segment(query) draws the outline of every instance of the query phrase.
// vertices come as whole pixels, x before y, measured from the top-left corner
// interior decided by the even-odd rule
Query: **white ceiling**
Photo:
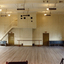
[[[52,7],[50,8],[56,7],[57,9],[58,10],[54,10],[50,12],[52,13],[58,13],[63,14],[64,12],[64,0],[4,0],[0,0],[0,7],[1,5],[0,9],[1,8],[4,10],[1,12],[0,13],[6,13],[4,12],[11,13],[24,12],[38,12],[42,13],[49,12],[51,11],[47,11],[46,10],[47,7]],[[25,10],[20,10],[22,11],[17,10],[17,8],[23,8],[25,5]],[[59,3],[59,1],[63,1],[63,3]],[[48,1],[48,3],[46,2]],[[43,1],[44,1],[44,2],[43,3]]]

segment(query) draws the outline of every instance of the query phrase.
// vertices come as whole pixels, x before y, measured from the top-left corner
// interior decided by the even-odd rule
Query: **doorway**
[[[8,33],[8,41],[9,45],[14,45],[14,33]]]
[[[43,33],[43,46],[49,46],[49,33]]]

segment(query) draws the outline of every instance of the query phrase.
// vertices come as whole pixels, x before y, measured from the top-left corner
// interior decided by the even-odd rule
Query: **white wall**
[[[1,38],[10,24],[11,22],[16,20],[17,18],[17,14],[11,14],[11,16],[10,17],[6,16],[7,17],[1,17],[0,15],[0,40]]]
[[[36,13],[18,13],[18,26],[19,28],[33,28],[33,29],[36,28]],[[29,14],[30,16],[23,16],[21,17],[21,15],[28,15]],[[26,17],[26,19],[23,18]],[[33,17],[33,19],[30,18]],[[33,21],[32,23],[31,21]],[[22,18],[22,19],[21,18]]]
[[[14,40],[15,44],[21,44],[23,43],[23,46],[32,46],[32,41],[20,41],[20,43],[17,41],[20,40],[32,40],[32,29],[30,28],[17,28],[10,31],[14,33]]]
[[[41,44],[43,44],[43,32],[44,34],[46,30],[48,34],[49,32],[49,40],[64,40],[64,14],[53,14],[50,16],[44,16],[43,14],[39,13],[35,16],[38,16],[36,17],[37,19],[37,28],[33,30],[33,39],[36,40],[34,39],[38,40],[42,40]]]
[[[48,34],[49,32],[49,40],[64,40],[64,14],[53,14],[50,16],[44,16],[43,14],[39,13],[37,13],[36,16],[36,22],[38,22],[34,25],[34,29],[37,24],[36,30],[35,28],[34,30],[32,26],[31,29],[29,25],[29,27],[30,28],[26,27],[28,25],[21,23],[19,24],[24,26],[23,29],[21,25],[19,28],[18,28],[12,29],[14,30],[10,31],[14,33],[14,40],[15,44],[18,44],[18,41],[16,40],[42,40],[42,41],[40,41],[41,46],[43,43],[43,33],[45,33],[46,30]],[[14,16],[10,18],[7,18],[9,17],[2,19],[4,18],[0,18],[0,28],[1,32],[0,30],[0,36],[2,36],[2,34],[5,28],[11,21],[11,19],[14,19],[14,17],[17,18],[18,18],[17,15],[12,15]],[[22,42],[20,42],[25,44],[23,45],[30,45],[31,47],[32,43],[33,42]],[[35,42],[35,44],[39,44],[39,42]],[[29,24],[30,25],[32,24],[29,23],[28,21]],[[5,24],[6,26],[4,26]],[[34,19],[34,21],[35,21],[35,20]],[[6,39],[6,38],[5,37],[5,39]]]

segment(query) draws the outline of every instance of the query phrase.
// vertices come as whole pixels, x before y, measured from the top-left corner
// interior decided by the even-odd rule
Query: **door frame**
[[[13,45],[9,43],[9,34],[13,34],[14,36],[14,33],[8,33],[8,44],[11,45]],[[14,41],[13,44],[14,46]]]
[[[44,34],[48,34],[49,36],[49,33],[42,33]],[[45,46],[44,43],[43,41],[43,46]],[[47,46],[49,46],[49,41],[48,44]],[[44,42],[44,39],[43,40]]]

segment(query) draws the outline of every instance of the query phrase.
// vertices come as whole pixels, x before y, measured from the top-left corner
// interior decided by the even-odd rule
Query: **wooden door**
[[[9,45],[14,45],[14,33],[9,33],[8,35],[8,39]]]
[[[49,33],[43,33],[43,46],[48,46],[49,44]]]

